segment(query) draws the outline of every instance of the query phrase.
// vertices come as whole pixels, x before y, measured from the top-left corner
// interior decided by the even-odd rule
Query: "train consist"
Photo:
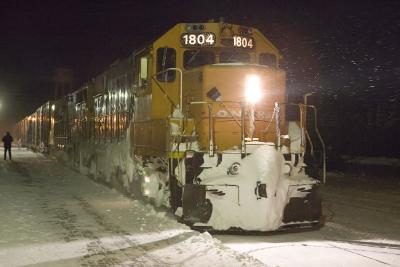
[[[130,195],[143,196],[158,206],[168,206],[184,222],[194,227],[202,227],[220,230],[236,229],[268,231],[281,229],[290,226],[319,224],[321,220],[321,201],[317,192],[319,181],[306,175],[304,161],[307,130],[304,126],[304,115],[307,105],[298,104],[302,121],[285,121],[286,98],[285,85],[285,72],[279,68],[280,54],[270,41],[255,28],[221,22],[178,24],[153,42],[136,50],[127,58],[114,62],[109,68],[77,90],[59,99],[45,103],[32,114],[19,122],[14,131],[24,144],[54,155],[94,179],[108,184]]]

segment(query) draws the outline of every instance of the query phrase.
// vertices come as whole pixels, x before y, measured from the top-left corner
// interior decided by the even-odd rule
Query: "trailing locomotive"
[[[97,180],[107,183],[128,194],[144,196],[158,206],[163,205],[171,208],[182,221],[192,226],[207,227],[219,230],[237,229],[266,231],[280,229],[292,225],[319,224],[321,217],[321,202],[316,191],[319,181],[306,175],[304,161],[307,132],[303,117],[308,105],[298,104],[302,122],[286,122],[285,117],[286,100],[285,83],[285,72],[278,67],[281,56],[276,48],[257,29],[234,24],[209,22],[205,23],[182,23],[175,26],[152,43],[133,52],[129,57],[115,62],[105,71],[74,92],[54,101],[47,102],[35,112],[18,123],[16,131],[24,144],[52,153],[75,168]]]

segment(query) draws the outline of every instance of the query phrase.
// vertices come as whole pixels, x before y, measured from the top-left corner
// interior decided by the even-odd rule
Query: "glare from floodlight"
[[[255,75],[250,75],[246,77],[245,89],[245,93],[246,101],[253,104],[259,101],[262,95],[261,92],[261,84],[259,76]]]

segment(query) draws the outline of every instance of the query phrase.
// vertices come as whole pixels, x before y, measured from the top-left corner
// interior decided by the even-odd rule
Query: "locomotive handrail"
[[[325,143],[319,131],[317,123],[317,108],[313,105],[307,105],[299,103],[299,104],[294,103],[278,102],[279,105],[293,106],[297,106],[301,109],[303,107],[307,108],[311,108],[314,112],[314,128],[319,140],[321,144],[322,150],[323,155],[322,153],[323,159],[322,157],[323,165],[323,182],[325,185],[326,181],[326,152]]]
[[[218,104],[223,106],[223,107],[235,121],[238,125],[240,128],[241,126],[241,122],[239,122],[232,112],[225,106],[225,103],[233,103],[242,105],[243,103],[244,102],[236,101],[193,101],[188,103],[191,105],[192,104]]]
[[[155,83],[158,87],[164,94],[170,102],[175,110],[176,106],[172,99],[170,97],[162,87],[159,83],[155,77],[161,73],[165,73],[169,71],[174,71],[179,72],[180,76],[179,93],[180,97],[179,102],[179,106],[180,116],[182,116],[183,116],[183,106],[182,108],[183,91],[182,86],[183,88],[183,73],[181,69],[179,68],[168,68],[168,69],[158,72],[155,74],[151,76],[151,79],[155,81]],[[181,171],[182,166],[179,166],[178,171],[178,180],[181,179],[182,173],[182,169]],[[180,120],[180,133],[183,133],[183,124],[182,122],[183,118],[181,117]],[[179,152],[179,146],[178,144],[177,149]],[[171,167],[172,165],[172,158],[171,160]]]
[[[212,112],[212,105],[217,104],[221,105],[219,104],[231,103],[240,104],[241,112],[241,122],[239,123],[236,119],[231,112],[228,112],[234,119],[238,124],[240,128],[241,134],[241,152],[242,156],[246,156],[245,134],[244,128],[245,122],[245,113],[244,111],[245,107],[245,103],[240,101],[192,101],[188,104],[191,105],[207,105],[209,114],[208,113],[209,127],[209,155],[212,156],[214,155],[214,135],[213,131]]]
[[[238,101],[228,101],[224,100],[222,101],[192,101],[188,103],[191,104],[211,104],[228,103],[233,103],[240,104],[244,102]]]
[[[179,86],[180,86],[179,90],[180,90],[179,108],[182,115],[183,110],[182,109],[183,89],[182,91],[183,83],[183,73],[181,69],[179,68],[168,68],[168,69],[158,72],[150,77],[153,79],[158,75],[164,73],[165,73],[169,71],[174,71],[179,72],[180,76],[179,82],[180,82]],[[161,86],[156,82],[157,84],[160,88],[161,90]],[[169,97],[164,91],[164,95],[165,93],[169,99]],[[172,103],[171,99],[170,100]]]
[[[159,83],[155,77],[156,76],[153,76],[150,78],[154,81],[157,86],[162,92],[166,97],[173,107],[175,108],[176,106],[172,99],[171,98],[162,87]]]
[[[310,144],[310,152],[313,157],[314,155],[314,146],[311,140],[311,138],[307,129],[305,129],[305,135]],[[306,151],[306,146],[304,146],[304,147]]]
[[[317,108],[313,105],[305,105],[305,106],[314,110],[314,127],[317,135],[322,145],[323,155],[323,182],[325,185],[326,181],[326,157],[325,144],[319,131],[317,124]]]

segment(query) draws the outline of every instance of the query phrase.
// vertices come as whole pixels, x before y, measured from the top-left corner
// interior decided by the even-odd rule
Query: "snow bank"
[[[136,164],[131,156],[130,135],[129,137],[130,130],[128,129],[125,137],[121,136],[120,141],[106,142],[102,141],[99,143],[87,142],[81,143],[75,147],[73,145],[65,151],[53,151],[50,153],[65,164],[86,175],[96,180],[109,185],[119,191],[133,196],[137,194],[140,187],[133,183],[138,180]]]

